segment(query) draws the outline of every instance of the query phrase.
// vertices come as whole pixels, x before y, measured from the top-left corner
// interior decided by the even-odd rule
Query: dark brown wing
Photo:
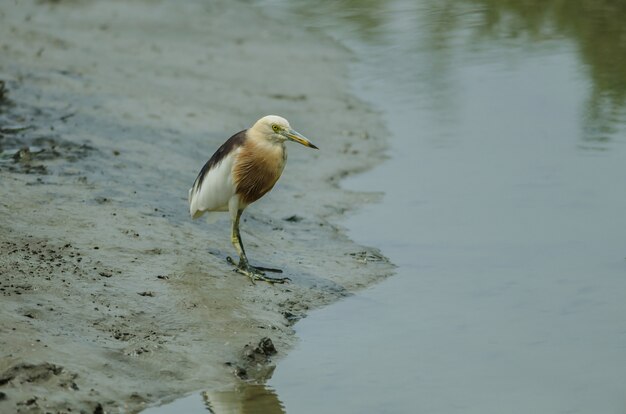
[[[245,141],[247,129],[237,133],[224,142],[205,164],[202,168],[197,177],[192,188],[192,191],[197,191],[201,187],[202,183],[208,172],[221,162],[230,152],[243,145]]]

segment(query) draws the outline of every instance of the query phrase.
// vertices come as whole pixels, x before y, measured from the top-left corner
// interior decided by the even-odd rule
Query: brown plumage
[[[233,169],[233,173],[236,189],[236,193],[243,204],[248,205],[257,200],[271,190],[281,175],[285,165],[286,157],[286,153],[284,143],[280,143],[275,145],[268,145],[251,140],[242,147],[238,155]]]

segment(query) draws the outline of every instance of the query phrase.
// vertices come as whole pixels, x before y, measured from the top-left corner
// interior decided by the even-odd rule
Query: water
[[[353,49],[359,57],[352,67],[355,91],[382,112],[390,133],[390,159],[374,171],[349,179],[346,188],[386,193],[381,204],[365,206],[345,221],[353,239],[379,248],[398,266],[397,275],[377,286],[330,307],[312,313],[296,327],[302,343],[277,368],[265,391],[281,400],[277,409],[250,407],[252,413],[294,413],[580,413],[626,411],[626,109],[626,7],[611,1],[498,1],[372,0],[363,2],[265,2],[268,10],[301,21],[304,26],[327,32]]]
[[[352,237],[360,242],[380,247],[399,267],[395,277],[344,302],[316,312],[296,326],[302,344],[280,364],[269,384],[276,389],[289,413],[434,413],[623,412],[626,408],[626,258],[626,134],[625,124],[626,46],[615,41],[626,29],[616,23],[626,17],[626,9],[609,10],[610,2],[582,2],[577,6],[558,2],[472,1],[395,1],[367,3],[343,2],[304,12],[312,26],[324,28],[349,44],[360,56],[354,68],[355,90],[384,113],[391,135],[391,159],[375,171],[352,179],[345,185],[352,189],[386,192],[383,203],[365,207],[346,221]]]

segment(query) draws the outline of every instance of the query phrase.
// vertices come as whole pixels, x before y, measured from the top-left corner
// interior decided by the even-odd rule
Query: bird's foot
[[[235,264],[234,260],[229,256],[227,260],[229,264],[236,266],[233,270],[241,274],[243,274],[249,277],[253,284],[257,281],[263,281],[274,284],[275,283],[282,284],[288,281],[291,281],[291,279],[287,277],[281,278],[270,277],[265,275],[265,272],[282,273],[281,269],[268,268],[262,267],[254,267],[248,264],[247,261],[243,262],[241,260],[239,264]]]

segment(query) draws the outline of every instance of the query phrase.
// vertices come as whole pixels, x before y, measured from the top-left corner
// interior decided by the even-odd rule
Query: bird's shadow
[[[333,281],[317,275],[311,272],[303,271],[295,266],[290,264],[282,264],[280,276],[291,279],[285,283],[285,287],[296,286],[300,288],[311,289],[321,291],[329,295],[329,302],[336,298],[337,299],[344,297],[350,296],[352,293],[342,285]],[[207,253],[218,259],[218,263],[222,263],[225,272],[232,272],[232,277],[238,277],[245,278],[245,276],[239,274],[235,271],[235,267],[228,262],[228,257],[232,257],[233,260],[237,261],[236,257],[231,256],[225,252],[215,249],[209,249]],[[254,266],[262,267],[273,268],[276,264],[263,261],[250,263]],[[270,283],[268,282],[255,282],[258,283]],[[267,274],[272,276],[272,273]]]

